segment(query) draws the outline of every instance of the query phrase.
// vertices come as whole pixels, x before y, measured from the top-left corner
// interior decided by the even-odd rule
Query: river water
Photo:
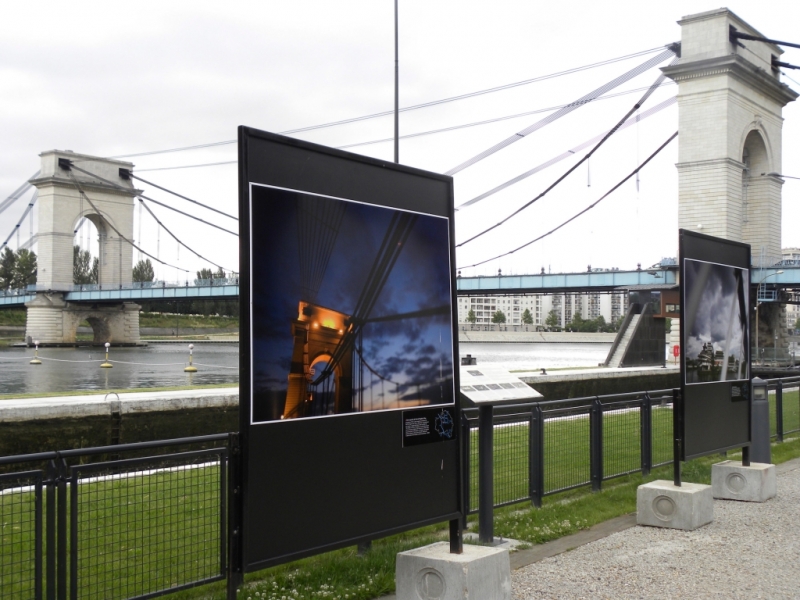
[[[199,372],[191,374],[182,370],[188,363],[188,344],[157,344],[136,348],[111,348],[109,356],[114,368],[99,368],[104,359],[104,353],[96,348],[43,348],[39,350],[42,365],[29,365],[34,352],[31,348],[0,347],[0,394],[20,394],[86,391],[196,385],[227,383],[239,385],[239,355],[238,344],[195,343],[193,361]],[[477,358],[478,364],[499,364],[510,370],[534,370],[575,366],[595,366],[606,359],[611,343],[576,344],[554,343],[521,344],[461,343],[460,356],[470,354]]]
[[[227,383],[238,385],[239,344],[194,344],[193,359],[198,373],[186,373],[182,370],[188,363],[188,344],[176,344],[152,344],[145,347],[111,348],[108,354],[114,368],[101,368],[100,364],[104,362],[104,352],[98,348],[39,348],[42,365],[28,364],[35,351],[31,348],[0,348],[0,394],[21,394],[69,391],[165,387]]]

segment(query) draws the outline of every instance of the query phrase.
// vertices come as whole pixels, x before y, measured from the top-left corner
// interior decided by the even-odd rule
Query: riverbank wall
[[[582,344],[589,343],[614,343],[616,333],[553,332],[517,331],[510,330],[506,331],[494,330],[487,331],[467,330],[458,328],[459,342],[464,343],[578,343]]]
[[[94,395],[0,400],[0,456],[151,441],[238,431],[239,387],[226,388]],[[545,400],[550,400],[670,388],[678,386],[679,376],[677,369],[643,369],[627,369],[575,371],[542,375],[521,375],[521,379],[542,394]]]
[[[160,440],[238,431],[239,387],[157,392],[142,392],[117,394],[0,400],[0,456]]]

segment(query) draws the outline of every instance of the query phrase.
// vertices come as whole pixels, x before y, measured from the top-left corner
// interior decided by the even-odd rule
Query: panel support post
[[[471,430],[469,421],[462,411],[461,424],[461,439],[462,449],[461,453],[462,477],[462,486],[461,490],[462,496],[462,530],[467,529],[468,525],[468,516],[470,512],[471,494],[470,492],[472,479],[471,476],[470,453],[472,441],[471,436]]]
[[[640,450],[642,475],[645,476],[649,474],[652,468],[652,408],[651,399],[648,392],[644,394],[640,411],[640,438],[641,446]]]
[[[602,405],[599,398],[595,397],[592,403],[590,411],[590,472],[593,492],[601,491],[603,475],[603,415]]]
[[[479,409],[479,542],[484,543],[492,543],[494,538],[493,532],[493,405],[481,405]]]
[[[682,394],[678,387],[673,390],[673,482],[676,487],[681,487],[681,467],[683,420],[682,403]]]
[[[783,411],[783,383],[779,380],[776,387],[776,433],[778,442],[783,442],[784,434]]]
[[[227,583],[226,594],[227,600],[236,600],[238,589],[243,582],[241,536],[242,526],[242,481],[241,476],[242,472],[240,438],[238,433],[231,433],[229,437],[228,502],[228,544]]]
[[[544,424],[543,411],[538,403],[533,406],[531,413],[529,427],[529,494],[534,507],[541,508],[544,491]]]
[[[454,519],[449,522],[450,546],[450,554],[463,554],[463,539],[461,523],[461,519]]]

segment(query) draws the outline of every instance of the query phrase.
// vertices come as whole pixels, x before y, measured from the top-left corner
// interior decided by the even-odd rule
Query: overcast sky
[[[104,156],[125,155],[235,139],[238,124],[280,132],[393,109],[394,43],[393,0],[304,0],[292,2],[50,2],[6,2],[0,22],[0,202],[38,169],[40,151],[53,148]],[[409,106],[521,81],[658,47],[680,39],[680,17],[719,7],[719,2],[678,0],[662,3],[629,0],[556,2],[400,0],[400,105]],[[554,235],[513,255],[464,272],[475,274],[581,270],[592,267],[643,268],[677,252],[677,140],[642,171],[638,191],[633,180],[588,213]],[[677,129],[677,106],[672,106],[620,133],[564,183],[509,224],[458,250],[458,266],[472,264],[513,248],[551,229],[598,199]],[[641,91],[590,104],[455,176],[456,206],[612,127],[638,99]],[[401,136],[564,105],[653,56],[649,55],[449,104],[401,113]],[[236,211],[237,176],[235,164],[157,171],[152,169],[236,160],[236,146],[229,144],[205,149],[130,158],[140,176],[225,211]],[[400,141],[401,163],[442,173],[549,114],[544,113]],[[538,194],[574,162],[566,160],[456,214],[456,239],[461,242]],[[729,7],[768,37],[799,42],[800,3],[791,0],[731,1]],[[159,217],[192,247],[229,269],[238,269],[237,238],[152,207]],[[322,144],[340,146],[392,137],[393,121],[389,116],[293,135]],[[190,272],[207,265],[176,245],[146,216],[140,238],[145,249]],[[785,109],[783,173],[800,177],[800,110],[796,102]],[[783,247],[800,244],[800,183],[789,178],[783,188]],[[354,147],[350,151],[392,160],[391,142]],[[14,227],[24,206],[0,214],[0,244]],[[620,92],[650,85],[659,73],[653,69],[614,90]],[[674,84],[659,88],[642,110],[676,94]],[[159,279],[185,278],[177,269],[158,269]],[[800,65],[800,50],[788,49],[782,60]],[[150,196],[171,202],[170,197],[143,184]],[[21,242],[27,238],[28,221],[21,226]],[[800,70],[788,74],[800,82]],[[175,198],[178,208],[191,206]]]

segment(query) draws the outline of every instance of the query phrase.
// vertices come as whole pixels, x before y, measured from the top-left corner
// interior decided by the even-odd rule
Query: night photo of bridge
[[[447,219],[289,190],[252,185],[251,206],[253,272],[252,281],[253,423],[453,403],[452,368],[453,364],[451,267],[447,247],[449,224]]]

